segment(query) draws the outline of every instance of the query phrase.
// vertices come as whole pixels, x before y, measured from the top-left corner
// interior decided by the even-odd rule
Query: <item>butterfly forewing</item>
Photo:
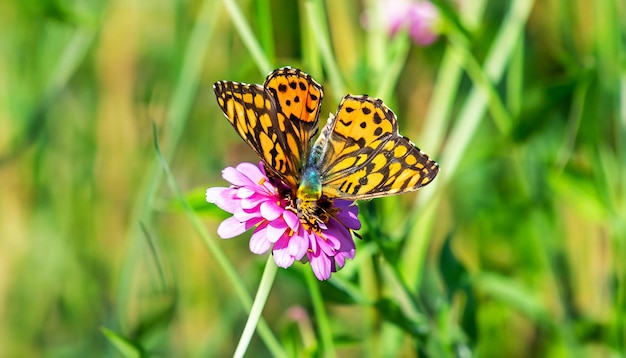
[[[301,164],[305,162],[309,155],[310,141],[317,131],[319,114],[323,95],[323,91],[321,85],[314,81],[311,76],[297,69],[286,67],[274,71],[268,76],[264,84],[265,89],[274,98],[280,122],[285,128],[280,128],[285,134],[286,147],[294,162]]]
[[[318,165],[322,182],[323,193],[330,198],[337,197],[353,200],[368,199],[417,190],[434,179],[438,172],[438,165],[406,138],[400,135],[397,130],[397,120],[393,113],[381,100],[366,96],[357,96],[347,95],[342,101],[335,116],[330,118],[316,144],[323,148]]]
[[[323,94],[321,86],[308,75],[296,69],[282,68],[271,73],[266,80],[264,86],[226,81],[215,82],[214,89],[218,103],[228,119],[239,134],[255,151],[271,171],[289,186],[295,187],[299,181],[300,172],[304,162],[308,156],[311,136],[317,131],[317,122]]]
[[[297,124],[308,132],[307,135],[316,131],[320,108],[323,95],[322,87],[307,74],[297,69],[286,67],[272,72],[265,81],[264,86],[274,99],[278,105],[279,112],[284,114],[288,119]]]

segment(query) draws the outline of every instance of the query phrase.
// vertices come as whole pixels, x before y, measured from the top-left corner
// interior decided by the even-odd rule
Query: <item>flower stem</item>
[[[233,356],[242,358],[248,347],[268,297],[277,272],[277,266],[274,264],[272,255],[270,254],[266,263],[259,287],[256,295],[247,321]]]
[[[336,356],[332,336],[332,330],[324,306],[324,302],[316,279],[312,270],[304,269],[306,281],[311,297],[316,319],[318,323],[318,331],[322,342],[323,352],[322,356],[324,357],[331,358]]]

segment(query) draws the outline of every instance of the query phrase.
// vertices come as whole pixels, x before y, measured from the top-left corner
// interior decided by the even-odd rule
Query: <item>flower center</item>
[[[322,228],[325,228],[331,217],[334,217],[339,210],[333,206],[333,200],[321,195],[321,185],[312,179],[306,182],[310,184],[300,185],[297,190],[290,188],[284,184],[277,178],[268,175],[269,180],[276,186],[280,198],[285,200],[287,204],[284,207],[297,215],[304,228],[310,232],[322,233]]]
[[[332,200],[325,197],[323,197],[317,200],[310,200],[296,199],[295,212],[298,216],[302,224],[308,229],[317,233],[321,233],[323,227],[329,222],[330,218],[335,216],[338,211],[333,205]]]

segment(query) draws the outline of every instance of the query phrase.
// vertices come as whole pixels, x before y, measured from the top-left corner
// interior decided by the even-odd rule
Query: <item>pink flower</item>
[[[383,16],[388,30],[392,37],[401,29],[406,28],[410,36],[416,44],[424,46],[431,44],[438,38],[438,28],[440,19],[440,15],[437,7],[428,1],[396,0],[381,0],[379,7],[381,10],[381,15],[373,14],[368,14],[368,16]],[[365,21],[369,24],[369,19]]]
[[[317,278],[324,281],[345,264],[345,258],[354,259],[355,247],[351,230],[358,230],[360,226],[357,206],[346,200],[334,200],[328,212],[332,213],[326,222],[321,222],[317,229],[299,217],[293,201],[295,197],[285,185],[269,178],[266,174],[262,163],[257,166],[250,163],[241,163],[236,168],[230,167],[223,170],[223,178],[231,183],[230,188],[218,187],[208,189],[206,195],[207,201],[234,215],[220,223],[217,231],[219,236],[224,239],[235,237],[250,229],[255,228],[249,243],[251,252],[262,255],[272,248],[275,263],[280,267],[287,268],[297,260],[301,260],[306,255]]]

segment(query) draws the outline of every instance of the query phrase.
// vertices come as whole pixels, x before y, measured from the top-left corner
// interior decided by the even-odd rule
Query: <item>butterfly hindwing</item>
[[[351,200],[368,199],[417,190],[434,179],[438,172],[438,165],[422,152],[410,141],[398,133],[396,115],[380,100],[372,97],[347,95],[340,104],[335,116],[330,118],[316,144],[323,148],[318,165],[322,182],[323,193],[330,198],[337,197]]]
[[[215,82],[214,89],[218,103],[230,122],[239,134],[256,152],[270,171],[291,187],[295,187],[299,180],[300,171],[309,153],[310,140],[317,130],[317,123],[323,95],[322,87],[309,76],[299,70],[286,67],[274,71],[267,77],[264,86],[226,81]]]

